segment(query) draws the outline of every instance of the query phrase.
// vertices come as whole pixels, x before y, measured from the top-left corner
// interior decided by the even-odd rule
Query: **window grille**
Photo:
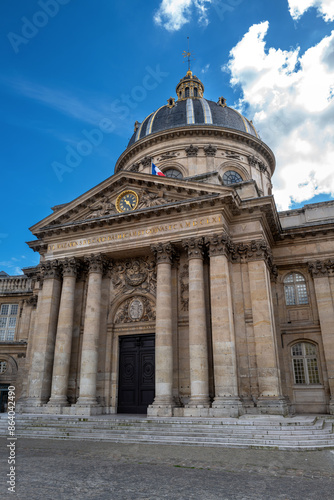
[[[318,365],[317,354],[317,350],[315,345],[307,342],[301,342],[292,346],[291,350],[292,356],[294,379],[294,384],[303,384],[305,385],[320,384],[320,379]]]
[[[243,180],[239,173],[238,173],[235,171],[228,171],[224,173],[223,178],[223,183],[226,185],[242,182]]]
[[[284,281],[284,285],[286,305],[305,305],[309,303],[308,300],[307,289],[305,279],[303,275],[299,273],[291,273],[285,277]]]
[[[2,304],[0,310],[0,341],[10,341],[14,340],[17,319],[18,309],[18,304]]]

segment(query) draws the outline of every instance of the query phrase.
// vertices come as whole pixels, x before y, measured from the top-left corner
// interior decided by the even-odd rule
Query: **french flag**
[[[165,176],[161,170],[152,162],[152,175]]]

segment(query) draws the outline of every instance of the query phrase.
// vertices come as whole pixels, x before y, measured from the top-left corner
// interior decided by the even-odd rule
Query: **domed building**
[[[222,96],[213,101],[204,98],[204,84],[189,70],[176,86],[176,97],[169,97],[160,108],[135,125],[129,144],[116,163],[114,175],[73,201],[53,207],[53,213],[31,228],[36,239],[28,244],[42,256],[38,267],[25,269],[23,277],[0,276],[0,388],[3,408],[9,385],[16,385],[19,409],[23,412],[86,415],[121,413],[146,413],[152,417],[236,417],[246,414],[334,413],[334,253],[333,248],[334,202],[327,202],[278,213],[274,202],[271,179],[275,169],[275,155],[260,138],[252,122],[228,105]]]

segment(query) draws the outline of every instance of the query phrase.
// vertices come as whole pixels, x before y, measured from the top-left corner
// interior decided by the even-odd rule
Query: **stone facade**
[[[149,134],[130,145],[117,161],[114,175],[72,202],[53,208],[55,212],[30,229],[37,238],[28,245],[42,257],[37,268],[26,269],[23,277],[0,276],[0,307],[3,337],[0,341],[0,386],[4,392],[9,384],[17,386],[18,408],[25,413],[63,413],[83,415],[119,412],[120,380],[120,338],[134,336],[138,345],[144,336],[155,334],[155,391],[146,409],[149,416],[238,416],[242,414],[334,413],[334,202],[308,205],[302,209],[278,213],[271,192],[275,160],[272,151],[255,135],[214,124],[180,126]],[[142,372],[133,373],[135,365],[125,365],[129,379],[149,376],[149,364],[144,361]],[[151,176],[151,161],[163,171],[172,171],[177,177]],[[10,333],[10,312],[16,313],[15,333]],[[130,209],[120,210],[120,201],[127,200]]]

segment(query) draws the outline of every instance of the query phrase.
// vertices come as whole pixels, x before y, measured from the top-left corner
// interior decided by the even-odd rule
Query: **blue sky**
[[[28,228],[51,213],[50,207],[70,201],[113,174],[114,166],[132,134],[135,120],[141,121],[175,94],[175,86],[187,70],[181,54],[187,47],[187,35],[195,58],[191,69],[205,84],[205,97],[214,101],[224,95],[229,106],[236,107],[253,120],[262,138],[273,150],[277,159],[277,170],[273,179],[275,196],[279,209],[295,208],[314,201],[325,201],[334,198],[334,109],[334,6],[332,0],[170,0],[145,1],[133,0],[115,2],[107,0],[5,0],[0,5],[1,42],[0,47],[2,72],[0,77],[1,179],[0,269],[12,275],[19,273],[21,268],[38,264],[38,257],[24,242],[34,239]],[[85,147],[87,138],[92,145]]]

